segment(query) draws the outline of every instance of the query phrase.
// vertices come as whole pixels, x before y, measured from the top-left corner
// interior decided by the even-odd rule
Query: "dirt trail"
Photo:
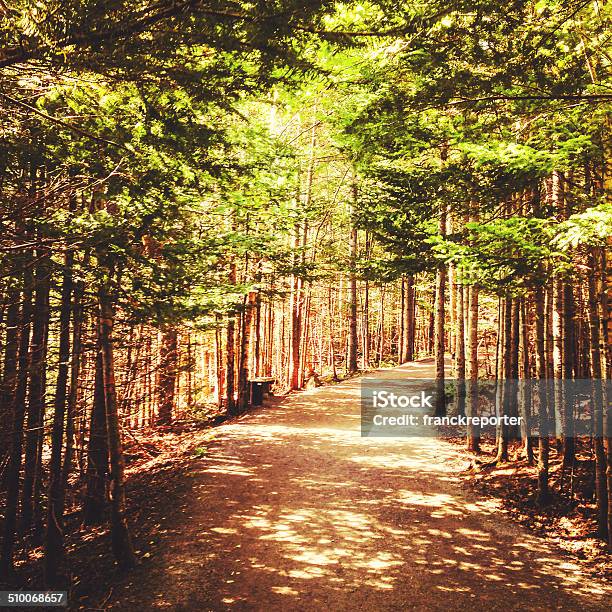
[[[612,590],[582,575],[579,567],[551,546],[512,524],[488,502],[469,498],[454,476],[459,456],[451,445],[432,439],[361,439],[359,431],[359,380],[354,381],[301,393],[217,429],[204,457],[196,461],[188,499],[167,500],[179,506],[164,526],[160,552],[115,590],[107,605],[114,610],[165,610],[188,611],[215,610],[374,610],[610,610]],[[421,363],[385,371],[382,376],[432,377],[432,364]]]

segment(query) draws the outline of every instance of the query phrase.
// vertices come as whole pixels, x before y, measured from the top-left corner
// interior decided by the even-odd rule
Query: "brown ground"
[[[354,379],[339,385],[303,392],[204,434],[199,458],[187,462],[191,473],[170,476],[188,484],[175,495],[162,500],[169,513],[159,519],[155,540],[139,546],[144,557],[139,569],[115,586],[98,608],[129,611],[154,610],[196,611],[205,610],[376,610],[610,610],[612,587],[585,575],[563,552],[508,520],[492,502],[479,500],[461,488],[456,473],[464,463],[454,445],[434,439],[361,439],[359,431],[359,381]],[[432,377],[430,363],[419,363],[384,372],[385,377],[411,376]]]

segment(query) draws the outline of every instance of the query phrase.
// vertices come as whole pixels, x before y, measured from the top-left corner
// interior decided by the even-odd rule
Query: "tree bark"
[[[445,340],[444,336],[445,328],[445,300],[446,270],[443,264],[439,264],[436,275],[435,296],[434,354],[435,361],[436,387],[435,414],[438,416],[444,415],[446,411],[445,398]],[[438,230],[440,235],[444,237],[446,234],[446,222],[447,216],[445,207],[441,205],[439,215],[439,221]]]
[[[370,363],[370,353],[371,341],[370,332],[369,309],[370,296],[369,287],[369,282],[367,279],[364,284],[363,315],[362,323],[363,335],[363,369],[365,370],[369,369]]]
[[[67,390],[70,362],[70,333],[71,303],[73,287],[72,270],[74,256],[72,250],[68,249],[65,256],[62,283],[59,328],[59,361],[56,385],[51,443],[51,454],[48,493],[44,568],[45,584],[50,587],[58,587],[66,584],[64,539],[63,541],[64,480],[62,478],[62,454],[64,438],[64,421],[66,413]]]
[[[532,396],[532,388],[530,380],[529,337],[529,325],[526,298],[520,298],[520,339],[519,343],[520,363],[520,373],[519,375],[522,380],[520,383],[520,399],[519,403],[520,415],[522,417],[521,436],[524,443],[525,454],[529,465],[532,465],[534,460],[533,445],[533,439],[530,426],[531,418]]]
[[[300,352],[302,333],[302,305],[303,285],[302,280],[295,270],[292,280],[292,288],[290,306],[291,321],[290,336],[289,384],[290,390],[298,390],[300,387]],[[299,237],[300,233],[300,228],[298,224],[295,229],[294,248],[294,266],[298,266],[297,249],[300,243]]]
[[[608,236],[606,248],[602,250],[602,272],[604,271],[605,288],[602,292],[602,313],[606,319],[604,327],[606,340],[605,354],[606,364],[606,380],[612,380],[612,236]],[[608,497],[608,544],[612,550],[612,414],[610,414],[610,406],[611,398],[608,396],[604,421],[604,439],[607,469],[606,474]],[[610,203],[612,199],[612,112],[606,113],[603,143],[604,147],[604,161],[605,165],[603,186],[606,202]]]
[[[248,408],[250,400],[249,393],[249,366],[250,342],[253,313],[255,307],[257,296],[257,292],[251,291],[246,298],[242,314],[241,336],[239,365],[238,376],[238,396],[237,409],[239,413],[245,412]]]
[[[458,287],[458,283],[457,278],[459,271],[452,262],[448,266],[447,279],[448,291],[449,295],[448,314],[449,323],[448,330],[448,349],[453,361],[454,368],[456,374],[456,352],[458,313],[458,295],[457,291]],[[452,233],[452,219],[449,219],[450,228]]]
[[[403,286],[404,299],[402,311],[402,336],[400,362],[404,363],[414,360],[415,332],[415,302],[414,279],[413,275],[408,275],[402,280]]]
[[[478,365],[478,336],[479,294],[477,285],[471,285],[469,291],[468,330],[468,338],[467,373],[468,381],[466,414],[469,416],[477,416],[478,412],[478,380],[479,376]],[[473,452],[480,452],[480,439],[478,430],[474,425],[469,424],[467,430],[467,449]]]
[[[121,437],[115,382],[113,352],[113,342],[114,308],[108,284],[113,272],[111,268],[106,279],[101,286],[99,292],[99,307],[100,319],[99,324],[102,365],[110,466],[111,518],[111,531],[112,549],[118,565],[123,569],[130,569],[135,565],[136,560],[125,515],[125,501],[124,460]]]
[[[560,279],[557,277],[553,279],[552,329],[553,333],[553,375],[554,381],[553,392],[554,402],[555,434],[558,435],[558,425],[563,423],[563,401],[564,397],[563,388],[563,302],[564,294],[562,284]]]
[[[606,377],[608,381],[612,379],[612,237],[608,237],[606,252],[602,259],[602,268],[606,270],[606,290],[602,292],[604,297],[604,310],[607,319],[606,324],[607,334],[606,353]],[[604,421],[604,441],[607,467],[606,474],[608,497],[608,544],[612,549],[612,415],[610,409],[611,399],[608,395]],[[612,195],[612,170],[607,177],[607,193]],[[608,133],[612,132],[612,119],[608,123],[609,128]],[[612,151],[608,159],[612,166]],[[612,142],[608,145],[612,148]]]
[[[84,282],[80,280],[74,283],[74,297],[72,309],[72,354],[70,366],[70,379],[67,408],[66,425],[66,445],[62,469],[63,488],[66,489],[70,473],[73,467],[74,453],[75,420],[77,416],[77,406],[82,365],[82,354],[83,350],[82,339],[84,313],[83,308]]]
[[[171,325],[166,325],[162,330],[162,335],[158,376],[156,393],[158,402],[158,408],[157,425],[168,425],[172,422],[175,405],[175,390],[177,381],[178,367],[178,333],[177,328]]]
[[[466,413],[466,362],[465,339],[465,322],[464,313],[466,300],[465,295],[467,288],[462,285],[459,268],[455,268],[455,281],[456,287],[455,294],[456,305],[455,350],[458,410],[458,414],[463,415]]]
[[[21,304],[20,329],[17,380],[14,402],[12,409],[13,419],[12,425],[10,455],[7,471],[7,481],[6,508],[4,518],[2,546],[0,553],[0,577],[8,581],[13,575],[13,552],[16,532],[20,477],[22,463],[23,433],[25,414],[25,408],[30,361],[30,353],[29,349],[32,312],[32,274],[30,266],[26,264],[23,276],[23,288]]]
[[[566,389],[563,407],[563,428],[564,432],[563,441],[563,463],[565,467],[570,466],[575,460],[574,405],[571,381],[574,377],[575,357],[575,308],[572,284],[568,280],[563,282],[563,315],[563,378],[566,382]]]
[[[500,370],[498,374],[498,382],[499,398],[500,416],[507,415],[509,409],[512,387],[508,380],[512,365],[512,299],[508,297],[503,301],[503,342],[501,346]],[[496,461],[508,461],[509,457],[508,453],[509,435],[508,426],[502,423],[498,428],[497,436],[498,448]]]
[[[602,382],[604,375],[602,368],[601,341],[601,318],[599,312],[599,304],[598,295],[600,291],[598,287],[597,279],[601,277],[598,264],[601,258],[594,248],[589,249],[588,262],[590,271],[587,275],[588,289],[589,318],[591,363],[591,374],[593,379],[594,395],[594,439],[595,461],[595,484],[597,508],[597,527],[599,537],[605,540],[608,535],[608,491],[606,477],[607,464],[604,440],[604,397]]]
[[[232,416],[236,416],[235,383],[235,321],[234,312],[229,312],[226,330],[226,365],[225,372],[226,394],[226,410],[228,415]],[[229,277],[228,280],[231,286],[236,284],[236,265],[234,259],[230,263]]]
[[[356,227],[351,224],[349,240],[349,325],[348,348],[348,359],[347,370],[349,374],[355,374],[358,370],[358,346],[357,323],[357,281],[356,272],[357,244],[358,236]],[[357,187],[355,182],[353,185],[353,200],[357,201]]]
[[[538,462],[537,466],[538,476],[538,490],[537,494],[538,504],[542,506],[547,504],[550,498],[549,487],[549,423],[547,381],[548,375],[546,358],[545,335],[546,319],[545,294],[542,286],[537,286],[534,293],[535,307],[536,349],[536,376],[538,380],[537,390],[539,403],[538,412],[538,428],[539,432],[538,443]]]
[[[86,491],[83,506],[83,524],[87,526],[102,524],[107,500],[107,481],[109,473],[108,458],[108,437],[107,433],[101,339],[98,314],[97,333],[97,348],[95,364],[94,400],[90,419],[89,438],[87,454],[86,483]]]
[[[35,284],[36,290],[33,315],[30,378],[23,486],[21,505],[21,532],[27,532],[34,526],[36,538],[42,534],[42,516],[40,503],[42,459],[42,449],[44,422],[46,387],[47,345],[49,322],[50,263],[48,251],[38,248],[36,254],[38,261],[35,270]]]
[[[8,306],[6,316],[6,330],[2,378],[0,386],[0,474],[10,459],[10,451],[11,433],[14,417],[13,413],[17,384],[19,339],[19,318],[20,306],[19,301],[20,293],[16,286],[7,293]],[[0,482],[4,481],[3,477]]]

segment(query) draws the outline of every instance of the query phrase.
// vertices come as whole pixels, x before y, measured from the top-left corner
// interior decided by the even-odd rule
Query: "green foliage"
[[[29,218],[29,232],[75,249],[92,292],[103,273],[91,263],[101,251],[117,272],[114,279],[119,304],[131,318],[158,321],[191,319],[201,326],[241,307],[246,292],[270,285],[282,293],[291,273],[311,281],[349,270],[345,235],[353,223],[376,241],[362,249],[356,265],[361,278],[383,283],[406,273],[434,271],[441,258],[465,269],[467,278],[495,292],[522,291],[542,282],[547,274],[570,267],[571,251],[582,245],[601,246],[610,232],[610,205],[601,203],[601,173],[608,81],[607,36],[611,6],[549,0],[498,2],[479,0],[344,3],[312,1],[186,3],[75,0],[66,2],[18,0],[0,9],[0,83],[3,111],[0,127],[0,162],[3,202],[0,206],[0,230],[9,236],[32,189],[28,168],[36,167],[59,196]],[[583,178],[589,189],[578,189],[569,177],[562,189],[576,214],[561,223],[545,181],[554,170]],[[316,123],[317,155],[325,160],[327,179],[304,189],[310,151],[310,122]],[[227,280],[230,264],[239,259],[258,272],[233,284]],[[318,259],[306,257],[312,245],[292,244],[297,230],[309,225]],[[444,239],[438,232],[439,211],[446,211],[455,223]],[[353,200],[351,181],[358,182],[358,198]],[[465,224],[477,212],[481,222]],[[283,129],[272,116],[283,117]],[[1,266],[13,266],[4,255]]]
[[[560,224],[557,230],[557,234],[554,239],[554,243],[559,249],[566,251],[583,245],[595,247],[604,247],[612,233],[612,204],[604,203],[597,206],[590,207],[583,212],[572,215],[568,220]]]
[[[466,223],[467,234],[460,243],[435,237],[431,239],[437,257],[449,263],[454,263],[463,272],[462,276],[465,282],[486,287],[497,293],[503,294],[519,292],[545,282],[549,271],[548,267],[558,255],[552,248],[552,239],[554,235],[554,227],[549,220],[514,216],[507,219],[499,219],[485,223]]]

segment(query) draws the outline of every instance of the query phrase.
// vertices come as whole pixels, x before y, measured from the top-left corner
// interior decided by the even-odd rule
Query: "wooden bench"
[[[273,395],[271,389],[272,385],[276,382],[276,379],[272,377],[258,377],[249,380],[250,396],[250,404],[253,406],[258,406],[262,405],[265,398]]]

